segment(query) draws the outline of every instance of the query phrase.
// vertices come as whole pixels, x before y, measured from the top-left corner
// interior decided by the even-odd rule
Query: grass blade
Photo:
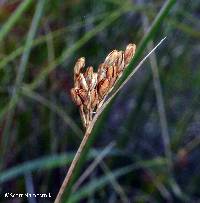
[[[61,153],[63,154],[55,155],[51,155],[40,158],[22,163],[18,165],[5,170],[6,171],[1,171],[0,176],[0,183],[4,183],[5,182],[13,179],[23,175],[27,173],[27,172],[31,172],[41,170],[48,170],[59,167],[65,166],[71,162],[74,156],[74,153]],[[92,159],[98,156],[99,154],[102,150],[91,150],[89,154],[88,159]],[[106,154],[106,157],[113,156],[119,156],[123,155],[118,151],[114,150],[112,150]]]
[[[28,61],[31,50],[31,47],[41,18],[43,10],[46,0],[40,0],[42,1],[38,1],[33,19],[28,33],[25,45],[25,47],[21,60],[17,74],[15,84],[15,86],[12,93],[11,99],[8,105],[8,107],[13,106],[18,98],[20,90],[20,87],[23,80],[24,75]],[[3,158],[8,148],[9,139],[9,130],[10,130],[15,109],[14,108],[10,109],[9,107],[10,110],[7,116],[7,121],[5,125],[5,128],[3,132],[2,139],[2,158]]]
[[[71,192],[71,187],[74,174],[79,163],[81,159],[81,156],[86,146],[87,146],[88,140],[90,140],[92,130],[101,114],[108,105],[119,91],[120,90],[124,87],[124,86],[129,80],[139,69],[145,61],[158,46],[162,43],[165,38],[161,40],[151,52],[144,57],[144,58],[137,66],[127,78],[119,87],[114,93],[110,96],[108,95],[109,97],[98,110],[90,124],[87,126],[86,131],[82,140],[77,151],[73,160],[69,168],[64,180],[62,184],[55,200],[55,203],[59,203],[63,197],[65,197],[69,196],[67,192]]]
[[[168,160],[168,173],[169,171],[169,174],[172,169],[172,154],[170,144],[170,138],[169,134],[168,125],[165,107],[162,89],[160,79],[158,68],[158,66],[156,54],[152,54],[149,59],[152,73],[153,77],[154,90],[155,92],[157,104],[158,113],[159,117],[161,130],[161,134],[163,141],[165,154]],[[145,16],[143,16],[142,18],[144,31],[145,33],[149,25],[148,18]],[[148,50],[150,50],[152,49],[154,45],[153,41],[150,41],[149,45],[148,46]]]
[[[71,202],[70,203],[74,202],[78,202],[83,198],[87,197],[90,193],[94,192],[103,187],[110,182],[110,176],[111,176],[116,179],[133,171],[143,167],[151,167],[159,165],[165,165],[165,159],[160,158],[156,158],[156,159],[144,161],[139,161],[138,163],[123,167],[105,175],[99,178],[92,181],[83,187],[75,193],[70,196],[67,202]]]
[[[50,110],[54,112],[62,118],[65,122],[73,131],[79,138],[81,138],[83,134],[82,130],[80,129],[70,116],[68,116],[62,108],[57,105],[56,105],[40,95],[28,89],[24,88],[23,89],[23,94],[28,97],[40,103],[45,106],[47,106]]]
[[[19,19],[20,19],[21,16],[26,10],[30,5],[32,2],[32,0],[24,0],[26,1],[22,1],[22,2],[18,7],[15,12],[11,15],[7,21],[2,27],[0,31],[0,43],[8,33]]]
[[[141,42],[139,46],[133,59],[127,68],[122,76],[121,80],[119,81],[119,85],[123,83],[127,77],[131,74],[135,65],[138,61],[139,59],[142,55],[148,43],[153,37],[156,32],[159,28],[161,23],[165,18],[168,14],[171,9],[176,2],[176,0],[168,0],[164,5],[158,14],[151,27]],[[77,165],[76,170],[75,168],[71,182],[71,183],[68,187],[66,192],[65,193],[65,197],[69,196],[71,191],[72,186],[77,177],[87,155],[87,153],[89,149],[94,141],[95,137],[100,130],[103,125],[105,121],[105,116],[108,112],[110,106],[105,109],[105,110],[95,124],[94,128],[91,134],[90,138],[81,155],[80,161]]]

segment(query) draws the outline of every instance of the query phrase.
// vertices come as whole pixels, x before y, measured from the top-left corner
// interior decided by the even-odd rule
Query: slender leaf
[[[32,0],[24,0],[26,1],[22,1],[22,2],[16,10],[9,18],[5,24],[4,24],[0,30],[0,43],[8,33],[19,19],[20,19],[21,15],[26,11],[32,2]]]
[[[0,183],[1,183],[5,182],[22,175],[28,172],[32,172],[40,170],[48,170],[59,167],[65,166],[69,164],[72,160],[74,156],[74,153],[61,153],[63,154],[55,155],[50,155],[40,158],[22,163],[18,165],[0,172]],[[88,157],[89,160],[94,158],[98,156],[101,151],[102,150],[91,150]],[[108,152],[106,156],[122,156],[123,154],[119,151],[112,149],[109,153]]]
[[[110,181],[110,176],[111,176],[116,179],[127,174],[128,173],[132,172],[137,169],[145,167],[149,168],[160,165],[166,165],[166,160],[162,158],[156,158],[156,159],[144,161],[140,161],[135,164],[132,164],[121,168],[104,175],[103,176],[93,180],[79,190],[75,193],[70,196],[67,202],[69,203],[76,202],[77,202],[86,197],[90,194],[101,189],[107,185]]]
[[[176,0],[168,0],[164,5],[158,14],[151,27],[147,33],[142,40],[140,44],[137,49],[136,53],[133,59],[125,71],[125,73],[123,74],[121,79],[118,84],[122,84],[125,80],[132,72],[134,68],[136,63],[137,63],[144,52],[145,49],[149,41],[151,41],[155,33],[158,31],[161,24],[170,11],[173,6],[176,2]],[[76,179],[78,175],[86,157],[89,149],[92,145],[95,139],[95,138],[100,131],[105,121],[106,114],[108,114],[110,107],[111,109],[111,104],[109,104],[102,114],[98,119],[91,134],[90,138],[86,146],[81,155],[80,161],[77,165],[77,167],[73,173],[71,182],[68,186],[67,190],[65,192],[64,196],[67,197],[70,195],[72,186]]]

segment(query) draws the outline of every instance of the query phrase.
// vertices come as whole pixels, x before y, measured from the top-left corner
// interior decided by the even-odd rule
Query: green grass
[[[159,13],[153,23],[149,31],[144,37],[138,47],[135,55],[133,59],[125,71],[126,72],[122,75],[122,79],[120,81],[121,84],[128,76],[130,74],[134,67],[141,57],[149,41],[152,40],[154,35],[158,30],[161,23],[167,15],[172,7],[176,2],[175,0],[171,0],[167,1]],[[69,197],[70,195],[71,187],[74,185],[72,184],[75,180],[75,177],[78,176],[80,169],[81,167],[82,169],[82,164],[83,164],[88,151],[95,139],[93,138],[89,138],[91,139],[86,146],[84,153],[82,153],[81,157],[76,169],[74,171],[72,178],[72,182],[68,187],[66,191],[66,194],[64,194],[65,197]],[[104,125],[105,119],[107,113],[109,108],[111,108],[111,105],[109,105],[106,110],[104,114],[104,111],[103,114],[99,120],[95,125],[93,130],[91,134],[91,137],[97,137],[97,133],[101,130],[98,130]]]
[[[133,202],[160,202],[173,201],[198,202],[200,198],[198,193],[199,189],[199,131],[199,98],[200,72],[198,66],[199,62],[199,24],[198,13],[200,6],[198,1],[177,1],[173,0],[161,1],[124,1],[123,5],[120,1],[107,0],[99,1],[87,0],[83,1],[39,1],[25,0],[21,1],[2,1],[0,8],[0,120],[1,164],[0,180],[2,195],[4,191],[19,192],[26,192],[30,189],[25,182],[27,173],[33,178],[29,185],[33,185],[36,193],[51,193],[53,197],[50,201],[55,197],[84,133],[82,126],[78,109],[70,99],[70,89],[73,83],[73,67],[78,57],[86,56],[86,66],[93,65],[95,69],[112,49],[123,49],[130,42],[137,44],[137,52],[118,85],[125,80],[148,51],[148,47],[152,40],[155,44],[164,37],[168,37],[156,52],[156,57],[168,124],[173,169],[168,171],[168,159],[164,149],[156,98],[150,66],[148,62],[144,64],[142,69],[135,75],[109,104],[96,123],[89,141],[73,176],[72,184],[67,189],[65,194],[69,202],[98,202],[121,201],[121,197],[113,181],[121,188],[126,198]],[[77,191],[73,191],[73,187],[77,180],[93,161],[99,158],[104,148],[115,140],[116,145],[99,163],[80,186]],[[148,19],[149,25],[148,32],[144,35],[142,20],[144,16]],[[163,187],[167,192],[169,196],[163,195]],[[6,200],[1,196],[0,201]],[[104,170],[103,164],[108,170]]]
[[[8,111],[7,119],[4,130],[2,136],[1,155],[1,156],[5,157],[6,151],[9,147],[10,134],[9,131],[11,127],[15,109],[14,110],[14,105],[18,99],[18,96],[20,92],[21,85],[23,81],[24,76],[29,58],[34,37],[35,37],[36,32],[39,25],[40,20],[42,16],[44,5],[45,7],[45,1],[47,0],[42,0],[37,3],[35,12],[29,31],[27,35],[27,39],[26,39],[24,51],[22,55],[20,65],[19,65],[17,74],[15,82],[15,87],[13,90],[12,95],[10,101],[8,105],[9,113]],[[13,107],[12,109],[10,108]]]
[[[15,11],[9,18],[3,26],[1,27],[0,32],[0,42],[2,42],[7,35],[14,26],[17,21],[21,18],[23,13],[28,9],[33,1],[31,0],[24,0]]]

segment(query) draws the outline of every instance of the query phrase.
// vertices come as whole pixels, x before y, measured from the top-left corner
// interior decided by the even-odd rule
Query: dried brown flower
[[[110,93],[118,79],[120,78],[124,70],[128,65],[135,54],[136,46],[135,44],[129,44],[124,51],[114,50],[108,54],[103,63],[99,65],[97,73],[95,73],[92,66],[89,66],[85,71],[83,71],[85,64],[85,58],[83,57],[79,58],[76,63],[74,69],[74,86],[71,90],[71,95],[73,100],[77,106],[79,106],[81,118],[86,129],[92,120],[94,115],[102,105],[105,100],[106,96]]]

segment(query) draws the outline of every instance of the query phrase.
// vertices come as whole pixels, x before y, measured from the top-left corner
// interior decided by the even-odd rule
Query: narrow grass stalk
[[[154,87],[157,103],[158,112],[160,120],[161,129],[161,133],[163,141],[165,153],[166,157],[168,161],[168,171],[170,172],[172,169],[172,155],[170,145],[170,140],[169,136],[167,119],[166,114],[163,96],[161,84],[159,74],[157,61],[155,53],[154,53],[149,57],[152,73],[153,77],[153,81]],[[149,23],[147,18],[144,14],[144,16],[142,16],[142,20],[144,29],[144,33],[146,33],[149,26]],[[150,42],[147,47],[149,51],[153,48],[153,41],[150,41]]]
[[[51,35],[54,39],[55,38],[61,35],[62,34],[67,32],[68,28],[69,27],[66,27],[62,28],[52,32],[45,35],[43,35],[39,37],[33,41],[31,49],[32,48],[33,48],[41,44],[46,42],[47,41],[51,38]],[[0,70],[5,68],[7,65],[8,64],[14,60],[21,55],[24,51],[24,47],[25,48],[23,45],[19,47],[12,52],[8,55],[3,58],[2,59],[0,62]]]
[[[92,172],[99,163],[103,161],[104,157],[108,154],[115,145],[116,144],[115,142],[111,142],[110,144],[106,146],[103,150],[96,158],[82,174],[75,184],[74,184],[73,188],[73,192],[77,190],[84,181]]]
[[[161,182],[163,181],[158,180],[156,176],[153,172],[154,171],[150,169],[146,169],[149,177],[150,177],[152,182],[160,193],[163,198],[168,202],[172,202],[172,197],[166,186]]]
[[[76,166],[78,161],[79,161],[81,154],[88,140],[91,133],[92,127],[93,126],[90,126],[85,133],[80,145],[76,153],[72,162],[65,178],[63,182],[59,191],[55,200],[55,203],[60,203],[61,201],[62,196],[70,180],[74,170]]]
[[[170,137],[169,133],[167,120],[164,102],[161,84],[159,74],[157,61],[155,53],[154,53],[149,57],[152,73],[153,77],[153,81],[156,98],[157,102],[158,114],[160,119],[161,133],[162,138],[164,147],[164,151],[167,161],[167,168],[168,176],[173,179],[173,183],[175,184],[178,189],[173,191],[175,194],[177,196],[182,199],[183,197],[182,191],[181,190],[179,186],[175,180],[173,176],[174,172],[173,173],[173,168],[172,153],[170,143]],[[143,21],[144,31],[145,32],[146,32],[149,25],[148,20],[146,16],[143,16],[142,21]],[[151,50],[153,47],[153,41],[150,41],[149,45],[148,43],[148,50]],[[169,195],[167,195],[169,199],[168,198],[169,202],[171,199],[170,192]],[[176,191],[177,191],[179,192],[177,193]]]
[[[122,76],[120,81],[120,84],[125,80],[132,71],[132,70],[139,59],[142,55],[146,46],[147,46],[148,42],[153,38],[155,34],[159,29],[160,25],[162,22],[166,17],[173,6],[176,2],[176,0],[167,0],[163,7],[162,8],[153,22],[152,26],[150,28],[145,36],[139,45],[133,59],[130,63],[126,70]],[[72,183],[74,182],[78,175],[80,171],[89,150],[89,149],[94,141],[94,139],[100,129],[103,125],[104,121],[102,118],[105,118],[105,115],[108,114],[110,107],[110,105],[104,112],[93,130],[90,141],[89,140],[88,144],[82,154],[81,160],[78,165],[76,171],[75,169],[74,174],[72,178]],[[68,188],[64,195],[66,198],[66,199],[70,197],[72,185],[71,183],[68,187]]]
[[[176,2],[176,0],[167,0],[161,9],[153,22],[151,26],[148,30],[147,33],[142,40],[137,48],[137,51],[135,55],[134,56],[134,61],[133,59],[127,68],[127,71],[122,75],[121,82],[129,75],[132,70],[134,66],[139,60],[139,59],[141,56],[147,45],[152,39],[158,31],[162,21],[163,21],[170,11],[173,6]]]
[[[44,6],[46,0],[40,0],[42,1],[38,1],[33,19],[28,33],[25,45],[25,47],[21,60],[18,70],[17,74],[14,88],[12,94],[11,99],[8,105],[9,107],[16,103],[16,102],[18,99],[20,91],[20,87],[23,80],[24,75],[28,61],[31,49],[32,43],[36,33],[37,29],[39,25],[40,18],[41,18]],[[8,113],[7,117],[7,121],[3,132],[2,141],[2,149],[1,147],[2,153],[2,159],[6,153],[6,151],[9,147],[8,148],[9,138],[9,132],[14,114],[15,109],[13,107]]]
[[[48,32],[47,34],[40,36],[36,39],[34,40],[32,44],[32,48],[33,48],[41,44],[47,42],[45,41],[49,41],[51,37],[54,38],[61,37],[62,34],[70,32],[79,28],[85,25],[84,24],[81,20],[80,22],[76,22],[76,24],[74,24],[61,28],[58,29],[54,31]],[[2,59],[0,62],[0,70],[5,68],[7,64],[11,62],[16,58],[22,54],[24,50],[24,46],[22,45],[16,49],[8,55],[3,58]],[[94,22],[98,20],[102,19],[108,15],[107,13],[102,13],[90,19],[93,23]]]
[[[106,174],[98,178],[93,180],[84,186],[79,190],[75,193],[72,194],[69,198],[68,202],[72,203],[73,202],[80,202],[80,200],[86,197],[93,192],[98,191],[98,189],[102,188],[110,182],[110,176],[111,176],[116,179],[129,173],[140,168],[148,167],[148,168],[156,166],[165,166],[166,164],[165,159],[161,158],[156,158],[156,159],[144,161],[138,161],[137,163],[126,166]]]
[[[68,171],[66,176],[63,182],[55,200],[55,203],[60,203],[64,192],[70,181],[73,173],[75,169],[80,158],[82,152],[91,134],[91,132],[98,118],[117,93],[119,92],[130,79],[139,69],[145,61],[158,46],[162,43],[165,38],[164,38],[156,45],[154,49],[152,49],[150,53],[146,55],[142,61],[141,61],[127,78],[119,87],[105,102],[95,115],[92,121],[86,130],[85,134],[81,143],[71,164]]]
[[[83,133],[82,131],[73,120],[70,116],[65,113],[62,108],[57,105],[56,105],[47,99],[41,96],[41,95],[34,92],[29,89],[23,88],[21,93],[28,97],[34,100],[47,107],[53,112],[54,112],[62,118],[64,122],[68,125],[77,136],[78,137],[80,138]]]
[[[68,165],[72,161],[75,154],[76,153],[60,153],[62,154],[54,155],[50,155],[39,158],[33,160],[27,161],[12,167],[3,171],[1,171],[0,176],[0,184],[2,184],[6,182],[17,178],[27,173],[28,172],[35,172],[49,170]],[[102,149],[98,149],[100,150],[91,150],[89,154],[88,159],[89,161],[96,158],[102,151]],[[116,151],[117,150],[112,150],[105,155],[107,157],[115,157],[122,156],[122,154],[121,153]]]
[[[26,11],[32,2],[34,0],[24,0],[26,1],[22,1],[22,2],[18,7],[15,12],[11,15],[7,21],[2,27],[0,31],[0,43],[8,33],[19,19],[20,19],[21,15]]]
[[[112,172],[103,160],[100,165],[101,165],[101,167],[106,175],[109,179],[110,182],[113,187],[113,188],[116,192],[120,198],[122,203],[129,203],[128,197],[127,196],[122,186],[120,185],[115,176],[113,176]]]

